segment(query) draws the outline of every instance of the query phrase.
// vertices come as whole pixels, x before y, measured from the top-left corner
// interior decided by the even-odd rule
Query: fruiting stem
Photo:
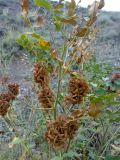
[[[54,108],[54,117],[56,120],[56,109],[59,96],[61,83],[61,73],[62,73],[61,69],[62,71],[61,66],[60,64],[59,70],[58,81],[57,94],[57,95]]]
[[[64,57],[66,50],[66,45],[64,41],[64,43],[63,52],[61,57],[61,62],[58,62],[59,64],[59,70],[58,77],[58,81],[57,94],[55,103],[54,108],[54,117],[56,120],[56,111],[58,100],[60,93],[61,83],[62,71],[62,67],[63,63],[60,63],[63,62]]]

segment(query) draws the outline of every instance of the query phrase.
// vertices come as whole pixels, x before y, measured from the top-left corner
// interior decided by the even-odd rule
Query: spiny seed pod
[[[8,91],[12,94],[14,95],[12,96],[17,96],[19,93],[19,85],[15,83],[13,84],[8,84]]]
[[[80,78],[72,77],[69,82],[68,93],[70,94],[64,98],[66,99],[64,100],[68,101],[73,104],[78,104],[82,102],[84,96],[86,96],[89,91],[89,87],[87,81],[82,78]]]
[[[73,139],[75,134],[76,134],[77,131],[79,127],[79,124],[78,124],[77,120],[72,117],[68,117],[67,120],[67,129],[68,137],[69,139]]]
[[[72,117],[76,119],[78,119],[84,116],[85,112],[85,110],[81,109],[78,109],[74,110],[71,114]]]
[[[13,95],[11,98],[11,93],[9,92],[4,92],[6,93],[1,93],[0,96],[0,100],[4,100],[5,101],[10,102],[11,99],[12,101],[13,97]]]
[[[44,86],[49,84],[49,77],[48,72],[46,68],[44,63],[42,62],[38,62],[40,63],[35,63],[33,71],[34,81],[40,85],[40,86]]]
[[[45,140],[50,144],[56,149],[58,149],[65,148],[68,136],[67,131],[67,124],[66,117],[64,116],[58,116],[56,120],[54,121],[50,121],[47,127],[47,130],[45,134]]]
[[[9,103],[7,101],[1,100],[0,101],[0,116],[4,116],[3,117],[7,114],[9,106]]]
[[[54,97],[53,93],[50,88],[46,86],[47,87],[41,88],[43,89],[39,92],[38,97],[38,99],[41,104],[42,107],[44,111],[47,111],[53,107],[54,103]]]
[[[45,138],[48,143],[52,145],[55,149],[59,149],[64,148],[68,145],[67,144],[68,139],[70,139],[74,138],[74,136],[79,127],[79,125],[77,121],[71,117],[63,116],[65,115],[61,115],[57,117],[56,120],[52,121],[50,121],[47,127],[47,130],[45,134]]]

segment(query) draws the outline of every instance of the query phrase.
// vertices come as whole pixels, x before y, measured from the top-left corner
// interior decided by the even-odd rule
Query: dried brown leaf
[[[38,27],[39,27],[43,26],[45,22],[43,16],[38,15],[37,17],[35,26]]]
[[[105,4],[104,0],[100,0],[98,9],[102,9],[105,5]]]
[[[97,11],[98,11],[99,3],[100,2],[94,1],[93,4],[88,6],[89,13],[89,17],[96,17]]]
[[[77,19],[77,16],[73,16],[69,18],[61,18],[61,22],[66,24],[70,24],[74,26],[77,24],[76,17]]]
[[[22,13],[23,16],[27,16],[29,9],[29,0],[20,0],[20,2]]]
[[[86,27],[82,27],[84,28],[78,28],[77,32],[77,36],[82,37],[83,37],[89,33],[89,29]]]
[[[98,11],[103,8],[105,4],[104,1],[105,0],[100,0],[100,2],[96,1],[93,2],[91,6],[90,4],[88,7],[89,15],[90,19],[94,19],[92,18],[96,17]]]
[[[69,17],[74,15],[75,14],[75,10],[76,4],[75,0],[71,0],[71,2],[67,2],[67,9],[68,13],[67,13]]]
[[[58,56],[56,50],[53,50],[50,54],[51,58],[56,59],[57,59]]]

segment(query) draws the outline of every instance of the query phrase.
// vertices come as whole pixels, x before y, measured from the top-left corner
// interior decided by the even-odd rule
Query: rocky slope
[[[95,44],[96,54],[99,60],[105,61],[106,62],[110,62],[112,66],[113,65],[119,66],[120,62],[120,16],[120,12],[102,12],[99,17],[97,21],[98,27],[99,25],[99,30],[100,30],[97,36]],[[2,46],[2,52],[3,50],[6,54],[7,53],[9,49],[9,55],[12,56],[10,55],[18,54],[20,49],[21,49],[17,44],[14,39],[18,37],[16,36],[23,30],[22,23],[20,15],[20,9],[19,0],[9,0],[3,1],[5,0],[0,0],[0,38]]]

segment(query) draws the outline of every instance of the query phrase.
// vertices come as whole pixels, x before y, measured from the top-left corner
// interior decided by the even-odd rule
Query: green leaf
[[[80,155],[74,151],[70,150],[66,153],[64,153],[63,157],[65,158],[66,156],[67,158],[70,157],[68,158],[72,157],[71,158],[75,156],[76,156]]]
[[[55,157],[50,160],[63,160],[63,158],[61,157],[55,156]]]
[[[34,38],[39,39],[40,37],[40,35],[39,35],[34,32],[27,32],[24,34],[30,35]]]
[[[117,89],[120,89],[120,80],[116,80],[114,83],[114,87]]]
[[[119,105],[120,103],[120,101],[110,101],[106,104],[113,105]]]
[[[31,43],[25,34],[21,34],[19,38],[17,39],[17,43],[22,46],[22,47],[26,49],[30,48]]]
[[[90,140],[88,138],[83,135],[79,134],[77,136],[77,141],[85,141]]]
[[[114,83],[120,86],[120,80],[116,80]]]
[[[59,22],[55,22],[54,25],[55,23],[55,31],[60,31],[62,26],[63,25]]]
[[[120,156],[114,156],[110,155],[106,157],[105,160],[120,160]]]
[[[43,7],[47,9],[48,10],[50,10],[52,6],[51,7],[51,3],[46,0],[34,0],[34,3],[39,7]]]
[[[118,116],[119,117],[115,116],[117,117],[112,117],[110,120],[110,122],[114,122],[119,123],[120,121],[120,117]]]
[[[62,27],[62,23],[60,21],[60,17],[59,16],[55,16],[52,20],[52,21],[55,26],[55,31],[60,31]]]
[[[94,87],[96,88],[98,85],[98,84],[91,82],[90,84]]]
[[[106,92],[104,89],[100,88],[97,90],[96,89],[96,94],[101,95],[105,94]]]

